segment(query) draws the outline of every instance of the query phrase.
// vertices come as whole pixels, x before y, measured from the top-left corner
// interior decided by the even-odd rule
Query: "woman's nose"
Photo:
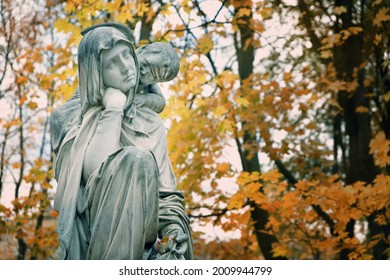
[[[127,63],[126,59],[122,58],[119,59],[121,60],[119,60],[121,72],[124,74],[128,72],[129,72],[130,68],[130,66],[128,62]]]

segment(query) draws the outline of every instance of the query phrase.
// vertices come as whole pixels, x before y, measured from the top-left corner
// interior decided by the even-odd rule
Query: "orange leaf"
[[[216,170],[221,173],[225,173],[229,171],[230,167],[230,164],[225,162],[221,163],[218,163],[216,167]]]
[[[237,193],[233,195],[230,199],[228,203],[228,207],[226,207],[230,210],[235,209],[241,209],[245,202],[245,197],[242,192],[237,192]]]
[[[53,210],[51,211],[50,212],[50,216],[55,219],[57,218],[59,213],[57,211]]]
[[[261,175],[263,176],[261,176],[264,181],[274,182],[278,182],[282,175],[276,170],[272,170],[272,171],[267,172],[263,174]]]
[[[389,154],[390,148],[390,142],[386,137],[384,133],[385,132],[380,132],[371,140],[370,145],[370,154],[374,154],[374,156],[375,164],[379,166],[380,167],[385,167],[385,166],[390,164],[390,158]]]
[[[383,21],[389,21],[390,19],[390,15],[388,14],[387,14],[390,10],[390,8],[386,7],[387,8],[381,8],[377,14],[376,15],[375,19],[373,21],[374,26],[381,27]]]
[[[355,109],[356,113],[368,113],[369,111],[369,109],[367,107],[363,106],[359,106]]]

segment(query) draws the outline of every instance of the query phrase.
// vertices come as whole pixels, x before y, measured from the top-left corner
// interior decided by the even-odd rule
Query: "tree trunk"
[[[339,91],[338,96],[339,103],[343,109],[343,120],[345,124],[346,132],[345,136],[348,140],[348,157],[346,169],[346,184],[352,184],[358,181],[363,181],[367,183],[372,183],[378,172],[375,166],[373,158],[369,151],[369,144],[372,137],[371,122],[371,116],[367,113],[359,113],[356,111],[358,107],[364,107],[369,108],[370,101],[363,83],[365,74],[363,69],[359,69],[363,61],[363,39],[364,33],[361,32],[356,35],[350,36],[343,45],[334,49],[334,64],[336,68],[338,79],[349,82],[356,78],[358,86],[353,92]],[[350,0],[343,0],[336,4],[347,7],[347,12],[340,16],[341,20],[340,29],[335,32],[354,26],[352,19],[354,1]],[[374,220],[376,213],[367,218],[369,223],[370,237],[383,233],[383,229]],[[384,256],[384,250],[389,246],[380,241],[373,249],[373,254],[375,259],[382,259]],[[350,221],[348,225],[347,231],[350,237],[354,236],[354,221]],[[348,258],[348,252],[342,250],[340,258]]]
[[[148,14],[144,14],[141,20],[141,27],[139,44],[141,45],[151,43],[151,36],[152,28],[156,15],[153,17],[149,19],[147,15]],[[149,6],[150,8],[151,6],[151,1],[149,0],[143,2]]]
[[[238,60],[238,68],[240,80],[240,85],[253,74],[254,49],[253,44],[247,42],[253,42],[254,36],[254,30],[251,28],[253,20],[251,12],[249,16],[240,17],[240,20],[237,22],[239,33],[235,39],[236,44],[235,44]],[[273,244],[277,242],[277,239],[272,235],[267,233],[265,228],[269,217],[269,213],[254,203],[252,203],[251,217],[254,222],[256,237],[261,251],[265,259],[286,259],[279,257],[274,257],[272,252]],[[260,172],[260,165],[257,152],[254,154],[245,150],[240,151],[240,152],[243,171],[252,172]],[[243,140],[244,147],[247,144],[256,143],[255,131],[247,131],[245,122],[243,122],[242,127],[245,133]],[[243,8],[251,9],[252,5],[252,1],[234,1],[235,14],[238,14],[240,9]]]
[[[352,35],[344,42],[340,45],[336,44],[333,50],[333,57],[332,61],[337,71],[337,79],[346,83],[356,81],[357,87],[351,91],[343,90],[338,91],[337,95],[337,99],[343,110],[339,115],[333,119],[335,128],[334,133],[341,134],[341,123],[345,124],[345,133],[342,135],[333,135],[337,141],[336,145],[341,145],[343,152],[342,156],[341,169],[336,168],[334,169],[345,173],[346,184],[352,184],[358,181],[363,181],[367,183],[372,183],[378,172],[374,164],[373,158],[369,153],[369,144],[372,137],[371,122],[371,117],[369,113],[359,113],[355,110],[359,107],[370,108],[370,100],[363,82],[365,77],[365,73],[361,66],[365,60],[363,56],[363,47],[364,31],[362,31],[357,34]],[[345,7],[346,11],[338,16],[335,23],[331,34],[336,34],[342,31],[360,24],[353,21],[354,15],[356,19],[356,10],[358,6],[361,13],[360,17],[362,25],[369,4],[367,4],[363,1],[358,2],[353,0],[334,0],[334,7]],[[319,51],[320,41],[314,31],[313,23],[315,22],[315,15],[310,13],[309,4],[304,0],[298,0],[298,8],[301,14],[301,22],[306,28],[309,37],[312,43],[315,47],[314,51]],[[374,214],[368,218],[370,233],[371,237],[377,234],[383,233],[383,228],[374,222]],[[384,250],[388,247],[379,242],[374,249],[374,258],[383,258],[384,254]],[[349,237],[353,237],[355,221],[351,220],[345,229]],[[344,248],[340,253],[340,259],[347,259],[350,251]]]

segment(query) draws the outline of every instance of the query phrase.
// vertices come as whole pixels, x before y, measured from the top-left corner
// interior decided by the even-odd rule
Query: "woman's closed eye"
[[[125,50],[122,54],[124,58],[128,58],[132,57],[131,54],[130,50]]]

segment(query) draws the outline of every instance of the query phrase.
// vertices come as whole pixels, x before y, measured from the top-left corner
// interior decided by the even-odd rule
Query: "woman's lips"
[[[124,82],[128,82],[132,80],[134,76],[135,75],[131,75],[127,76],[124,80]]]

